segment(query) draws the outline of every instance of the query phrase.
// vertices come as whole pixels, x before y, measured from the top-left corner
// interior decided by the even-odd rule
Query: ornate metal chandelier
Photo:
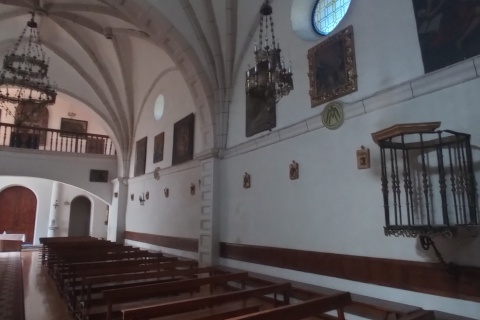
[[[254,45],[255,65],[252,69],[249,67],[246,73],[246,94],[262,98],[274,97],[276,103],[284,96],[288,95],[293,88],[293,84],[291,66],[287,70],[284,60],[282,56],[280,47],[276,40],[274,32],[274,25],[272,17],[272,8],[267,0],[263,4],[260,10],[260,23],[258,47],[256,41]],[[263,38],[265,34],[265,41]]]
[[[36,14],[32,12],[32,18],[28,22],[14,46],[4,57],[3,68],[0,72],[0,107],[6,110],[7,114],[11,115],[18,122],[20,116],[24,121],[29,115],[22,114],[21,116],[15,114],[16,107],[28,104],[34,106],[33,110],[55,103],[56,95],[55,85],[51,85],[48,75],[49,62],[46,58],[38,32],[37,24],[34,20]]]

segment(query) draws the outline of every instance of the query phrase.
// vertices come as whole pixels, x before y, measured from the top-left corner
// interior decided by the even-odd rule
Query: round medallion
[[[160,172],[161,168],[160,167],[156,167],[158,168],[155,168],[154,173],[154,178],[157,180],[161,179],[160,178]]]
[[[344,115],[343,111],[342,106],[339,102],[333,102],[326,105],[322,113],[321,114],[322,122],[325,127],[332,130],[339,128],[343,123],[344,119]]]

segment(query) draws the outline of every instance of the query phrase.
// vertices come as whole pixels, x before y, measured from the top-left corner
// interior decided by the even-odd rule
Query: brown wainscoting
[[[243,261],[258,264],[339,278],[383,286],[454,298],[480,302],[480,268],[459,266],[459,275],[458,280],[451,278],[447,272],[446,266],[436,263],[428,263],[347,255],[261,246],[236,244],[220,242],[220,254],[221,258]]]
[[[151,234],[142,233],[130,231],[125,231],[125,239],[166,247],[181,250],[193,252],[198,252],[198,240],[196,239],[167,236]]]

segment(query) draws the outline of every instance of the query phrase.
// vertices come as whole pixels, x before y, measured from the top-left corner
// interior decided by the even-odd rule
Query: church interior
[[[0,77],[0,320],[191,319],[316,319],[457,320],[480,319],[480,223],[478,183],[480,176],[480,42],[480,5],[479,1],[411,0],[202,0],[0,0],[0,55],[4,57]]]

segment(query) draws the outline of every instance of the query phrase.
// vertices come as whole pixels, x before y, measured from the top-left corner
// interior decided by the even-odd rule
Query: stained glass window
[[[351,0],[318,0],[314,8],[312,19],[314,30],[321,35],[328,35],[340,22],[345,15],[349,7]]]

